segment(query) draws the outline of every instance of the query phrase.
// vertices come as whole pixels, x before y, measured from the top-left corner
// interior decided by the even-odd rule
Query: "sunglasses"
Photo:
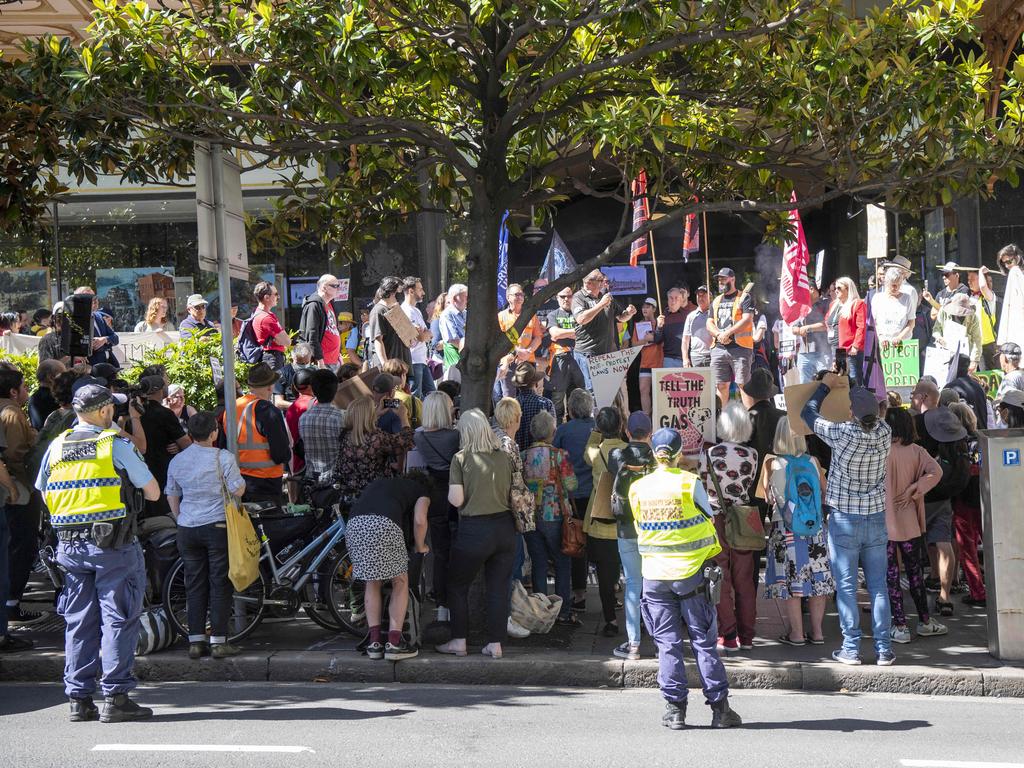
[[[327,285],[332,288],[336,288],[334,289],[340,288],[340,283],[336,282],[332,283],[328,283]]]

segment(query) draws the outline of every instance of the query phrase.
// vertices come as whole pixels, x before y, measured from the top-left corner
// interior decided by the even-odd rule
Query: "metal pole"
[[[222,146],[213,142],[210,146],[215,230],[215,246],[218,268],[218,279],[224,382],[226,439],[227,449],[233,453],[237,453],[237,439],[236,384],[231,312],[230,270],[226,246],[226,233],[225,208],[223,198]]]
[[[654,241],[654,232],[648,233],[649,244],[656,288],[656,295],[658,306],[658,314],[663,315],[662,300],[658,271],[656,260]]]
[[[59,220],[59,203],[53,202],[54,238],[54,265],[57,288],[55,301],[61,301],[63,298],[61,256],[60,227]]]

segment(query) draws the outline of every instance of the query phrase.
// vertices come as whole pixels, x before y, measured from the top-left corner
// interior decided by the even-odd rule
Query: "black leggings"
[[[571,558],[571,588],[575,591],[585,591],[588,587],[588,556],[585,552],[584,556],[577,558]],[[590,497],[575,497],[573,500],[573,516],[578,519],[583,520],[588,503]]]
[[[605,622],[612,622],[616,620],[616,600],[615,587],[618,581],[620,570],[620,561],[619,557],[617,539],[610,540],[596,538],[588,534],[587,539],[587,555],[590,561],[595,562],[602,610]]]
[[[508,511],[493,515],[461,517],[451,550],[448,578],[448,597],[453,638],[467,638],[469,626],[469,588],[480,569],[484,567],[486,598],[486,637],[488,643],[502,643],[506,637],[510,595],[509,585],[516,552],[516,533],[512,516]]]
[[[9,556],[9,600],[20,600],[24,594],[31,572],[39,551],[39,533],[43,503],[38,491],[33,490],[28,505],[7,505],[7,523],[10,533]]]
[[[431,493],[428,520],[432,561],[432,588],[437,606],[448,606],[448,579],[451,547],[456,516],[452,515],[452,508],[447,499],[448,487],[448,474],[431,470],[429,474],[434,480],[434,486]]]

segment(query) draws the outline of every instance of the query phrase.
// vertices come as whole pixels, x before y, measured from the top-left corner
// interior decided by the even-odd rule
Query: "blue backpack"
[[[802,455],[798,457],[786,456],[786,512],[783,516],[788,528],[794,535],[808,537],[818,534],[822,529],[823,522],[820,473],[808,455]]]
[[[243,321],[239,334],[236,346],[236,352],[238,359],[242,362],[250,364],[255,364],[261,362],[263,358],[264,349],[257,339],[253,324],[255,312],[251,317]]]

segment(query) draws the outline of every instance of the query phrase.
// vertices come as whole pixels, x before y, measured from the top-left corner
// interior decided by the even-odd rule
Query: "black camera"
[[[400,400],[396,398],[383,398],[382,403],[383,407],[387,409],[394,409],[398,408],[401,404]]]

